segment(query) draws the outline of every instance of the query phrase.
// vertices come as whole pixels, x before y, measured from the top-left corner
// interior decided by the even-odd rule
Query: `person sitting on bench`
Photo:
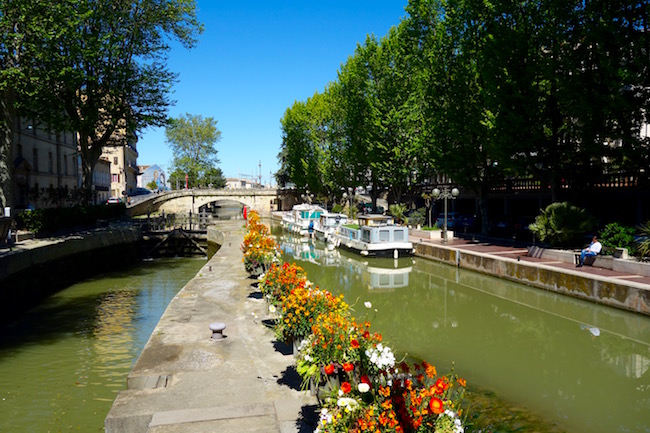
[[[582,267],[584,263],[586,257],[594,257],[601,252],[602,248],[602,244],[598,241],[596,236],[594,236],[590,245],[586,248],[581,251],[580,258],[578,264],[576,264],[576,267]]]

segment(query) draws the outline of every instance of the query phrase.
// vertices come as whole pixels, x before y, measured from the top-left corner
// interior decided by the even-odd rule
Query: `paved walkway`
[[[300,390],[300,378],[295,370],[295,363],[288,347],[275,341],[272,329],[267,325],[268,313],[266,304],[244,269],[240,247],[244,233],[239,220],[233,233],[227,234],[222,248],[182,290],[172,301],[151,336],[128,378],[129,390],[119,393],[105,423],[107,433],[244,432],[312,432],[315,427],[316,398]],[[212,341],[209,324],[216,321],[226,323],[225,340]]]

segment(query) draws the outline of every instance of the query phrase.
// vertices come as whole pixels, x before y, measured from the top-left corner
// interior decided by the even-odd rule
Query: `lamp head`
[[[434,188],[432,192],[432,194],[434,198],[438,198],[440,196],[441,192],[438,188]]]
[[[459,189],[455,188],[453,188],[451,192],[452,196],[456,197],[458,196],[460,192]]]

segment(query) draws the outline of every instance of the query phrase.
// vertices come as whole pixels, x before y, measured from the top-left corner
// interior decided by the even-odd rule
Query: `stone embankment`
[[[416,249],[416,254],[421,257],[447,263],[452,265],[566,295],[650,316],[650,265],[628,259],[602,258],[593,265],[575,269],[573,252],[562,254],[537,248],[517,248],[469,241],[452,238],[445,244],[439,239],[423,239],[416,235],[411,237]]]
[[[211,229],[209,239],[220,236],[221,248],[171,302],[149,339],[127,380],[127,388],[118,395],[105,421],[105,433],[240,432],[290,432],[313,431],[313,412],[317,402],[315,398],[300,390],[300,379],[294,368],[293,356],[289,354],[289,348],[275,341],[273,330],[264,324],[269,311],[256,286],[256,280],[249,277],[243,267],[240,246],[244,234],[241,222],[231,223],[221,234]],[[213,340],[210,325],[216,322],[225,324],[222,340]]]
[[[0,322],[5,323],[13,319],[27,309],[35,305],[42,299],[75,282],[103,271],[139,260],[138,244],[142,236],[139,228],[129,225],[117,225],[105,228],[50,238],[23,240],[12,246],[0,246],[0,295],[2,299],[0,306]]]

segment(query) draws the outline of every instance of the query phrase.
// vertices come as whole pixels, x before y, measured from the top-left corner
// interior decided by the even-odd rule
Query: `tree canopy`
[[[212,184],[217,187],[226,185],[220,170],[215,166],[218,162],[216,144],[221,138],[221,132],[217,127],[217,121],[211,117],[204,118],[200,115],[185,114],[170,120],[165,130],[166,141],[173,153],[172,169],[173,177],[183,179],[187,175],[191,187]]]
[[[42,0],[1,0],[0,5],[0,88],[2,99],[12,111],[6,113],[1,129],[5,135],[11,126],[10,117],[17,113],[21,116],[37,119],[56,131],[74,131],[78,133],[84,185],[90,191],[93,169],[105,146],[130,144],[135,142],[138,133],[146,127],[166,125],[170,89],[178,76],[167,68],[166,61],[171,42],[176,41],[187,48],[194,47],[203,28],[196,18],[195,0],[68,0],[53,2]]]
[[[512,177],[531,179],[549,187],[554,197],[568,184],[577,191],[598,184],[606,174],[625,173],[648,182],[650,139],[641,130],[650,120],[650,61],[649,2],[597,0],[586,2],[575,0],[496,0],[489,2],[469,0],[409,0],[406,16],[381,39],[369,36],[340,68],[337,81],[304,102],[296,101],[282,117],[283,144],[280,152],[281,174],[277,181],[289,181],[315,192],[324,184],[334,197],[349,186],[372,185],[373,194],[388,190],[390,203],[421,195],[415,190],[425,178],[451,179],[464,189],[473,191],[479,200],[484,231],[488,220],[488,192]],[[327,140],[317,140],[308,132],[317,127],[327,132]],[[318,166],[328,167],[316,176]],[[336,161],[339,169],[329,169]]]

